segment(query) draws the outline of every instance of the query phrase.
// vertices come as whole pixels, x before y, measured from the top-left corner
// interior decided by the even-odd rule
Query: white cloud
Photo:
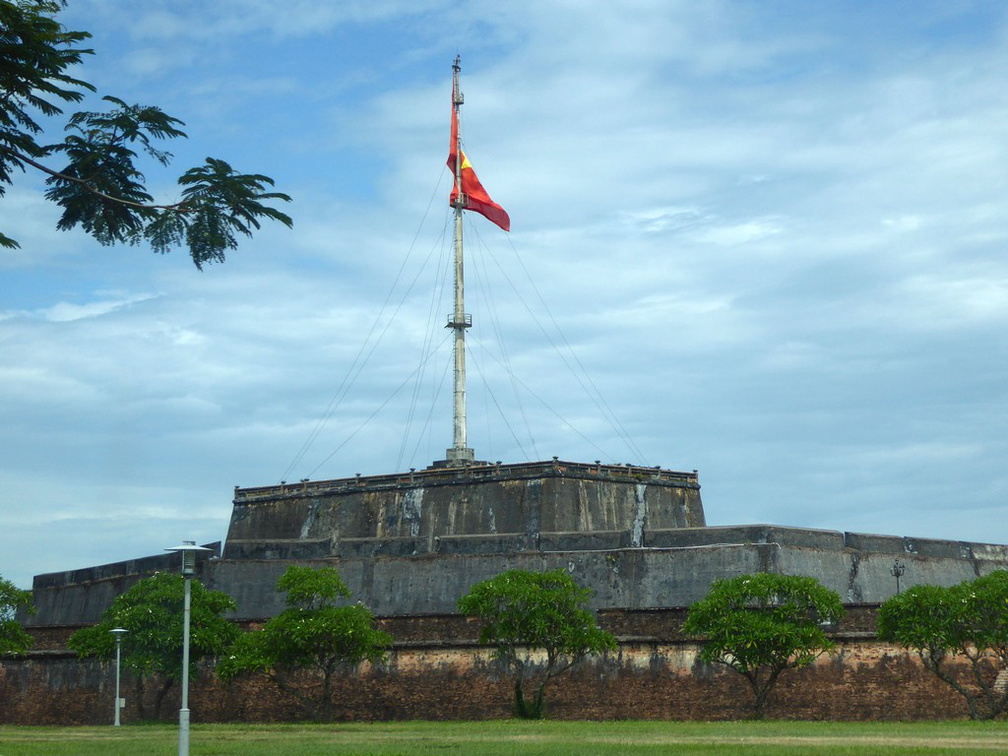
[[[1008,278],[1003,271],[993,271],[988,275],[979,275],[959,277],[954,270],[951,274],[932,273],[915,275],[902,282],[899,301],[902,305],[894,316],[902,315],[904,324],[907,328],[959,328],[982,324],[1008,326]]]
[[[99,317],[116,311],[137,302],[141,302],[151,299],[155,295],[145,295],[142,294],[95,301],[82,304],[64,302],[60,302],[39,311],[35,314],[45,320],[53,322],[67,322]]]

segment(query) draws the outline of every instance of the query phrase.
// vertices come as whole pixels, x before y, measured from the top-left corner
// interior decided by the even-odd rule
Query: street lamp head
[[[118,627],[110,630],[109,632],[113,634],[117,641],[121,640],[122,635],[123,635],[129,631],[125,629],[120,627]]]
[[[182,552],[182,572],[183,576],[190,577],[195,573],[196,552],[211,552],[214,550],[206,547],[197,546],[194,541],[184,541],[181,545],[164,549],[167,551]]]

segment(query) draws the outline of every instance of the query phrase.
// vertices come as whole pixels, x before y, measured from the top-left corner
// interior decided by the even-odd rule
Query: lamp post
[[[895,577],[897,594],[900,594],[900,579],[905,572],[905,566],[897,559],[891,569],[891,574]]]
[[[181,704],[179,715],[179,756],[188,756],[189,750],[189,723],[188,692],[189,652],[190,620],[191,608],[191,592],[190,579],[195,574],[196,552],[202,552],[213,551],[209,548],[196,546],[194,541],[184,541],[181,545],[165,549],[166,551],[181,552],[182,556],[182,575],[184,579],[183,640],[182,675]]]
[[[122,635],[129,631],[120,627],[109,630],[114,635],[116,643],[116,675],[115,696],[114,719],[114,726],[120,726],[120,713],[124,702],[120,695],[120,675],[121,647]]]

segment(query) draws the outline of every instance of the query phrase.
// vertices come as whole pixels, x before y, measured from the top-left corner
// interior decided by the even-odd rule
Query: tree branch
[[[90,178],[86,179],[72,176],[53,170],[23,154],[0,145],[0,150],[16,159],[33,167],[54,178],[67,181],[80,186],[93,195],[101,199],[117,203],[129,207],[152,210],[172,210],[180,212],[190,212],[186,205],[191,204],[189,199],[183,200],[177,203],[165,205],[161,204],[143,204],[106,194],[94,188],[90,183]],[[99,171],[93,175],[98,175]]]

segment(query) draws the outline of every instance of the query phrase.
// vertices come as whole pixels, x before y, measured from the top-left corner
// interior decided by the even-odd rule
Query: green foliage
[[[703,637],[701,657],[705,662],[725,664],[746,678],[754,694],[754,716],[761,719],[766,699],[784,669],[804,667],[834,647],[821,625],[837,623],[844,613],[839,596],[810,577],[759,573],[714,581],[707,596],[690,607],[683,629],[686,634]]]
[[[286,605],[290,608],[312,610],[335,605],[339,599],[350,598],[351,592],[336,569],[331,567],[314,568],[304,565],[291,564],[278,580],[277,590],[286,593]]]
[[[251,236],[263,218],[292,226],[290,217],[265,203],[291,200],[287,194],[271,191],[274,182],[266,175],[238,173],[225,161],[208,157],[204,165],[186,170],[178,180],[183,198],[176,203],[159,206],[148,192],[138,161],[144,155],[162,167],[169,165],[171,153],[154,147],[154,142],[185,137],[181,121],[152,106],[130,105],[110,95],[102,98],[112,106],[108,112],[79,112],[70,116],[63,141],[42,146],[36,139],[44,132],[37,118],[61,115],[61,103],[78,102],[95,87],[66,73],[94,51],[77,46],[91,36],[85,32],[65,30],[53,17],[63,3],[42,0],[0,1],[0,196],[13,181],[13,170],[31,167],[48,175],[45,196],[64,209],[57,228],[68,230],[79,227],[103,245],[150,243],[155,251],[163,253],[184,243],[197,267],[225,260],[225,251],[237,248],[237,235]],[[59,156],[67,162],[57,171],[41,162]],[[17,242],[0,233],[0,247],[17,248]]]
[[[117,597],[103,615],[101,623],[76,631],[69,640],[68,646],[81,657],[92,656],[112,658],[115,651],[115,640],[110,630],[120,626],[128,631],[122,638],[122,664],[140,679],[157,678],[161,680],[154,716],[158,717],[161,702],[166,692],[181,677],[183,644],[184,578],[178,573],[158,573],[136,583],[126,592]],[[197,580],[191,580],[190,674],[195,676],[198,661],[205,657],[219,656],[233,643],[239,632],[236,626],[221,615],[236,608],[234,600],[222,591],[210,591]]]
[[[338,601],[350,597],[350,592],[337,570],[331,567],[316,568],[291,564],[278,581],[277,590],[286,592],[287,609],[265,623],[262,629],[242,635],[218,665],[218,675],[225,680],[253,673],[264,674],[279,687],[293,695],[313,718],[329,721],[333,714],[332,681],[338,673],[353,670],[363,662],[375,664],[384,660],[392,638],[389,634],[376,628],[373,614],[361,604],[337,605]],[[312,671],[319,684],[305,687],[295,684],[294,675],[303,668]]]
[[[972,719],[991,719],[1008,710],[1008,690],[998,690],[995,683],[998,672],[1008,669],[1008,572],[999,569],[985,576],[950,587],[917,585],[883,603],[878,612],[877,631],[880,638],[895,642],[917,653],[926,667],[960,694],[966,701]],[[965,676],[958,672],[962,658],[968,662],[968,672]]]
[[[37,118],[55,116],[62,112],[58,102],[79,102],[85,96],[81,89],[94,90],[90,85],[69,75],[68,71],[80,64],[83,56],[93,51],[76,46],[91,36],[85,32],[67,31],[51,17],[62,4],[51,2],[10,2],[2,0],[0,4],[0,123],[0,197],[5,193],[5,186],[12,183],[12,172],[16,169],[24,170],[26,163],[20,156],[39,157],[45,152],[35,139],[43,130]],[[4,236],[0,243],[8,248],[18,246],[13,240]]]
[[[26,590],[19,589],[11,582],[0,578],[0,655],[17,655],[22,654],[28,650],[32,643],[32,637],[26,633],[16,618],[19,611],[34,613],[35,609],[31,592]]]
[[[892,641],[918,652],[923,652],[928,658],[941,659],[949,652],[953,652],[958,644],[956,636],[962,631],[957,619],[964,607],[953,599],[952,592],[947,588],[934,585],[921,584],[913,587],[887,600],[880,606],[877,617],[877,633],[881,639]]]
[[[592,591],[578,585],[566,570],[559,569],[545,572],[511,570],[475,585],[458,602],[459,612],[482,619],[481,643],[495,645],[495,655],[515,678],[515,707],[517,715],[524,718],[541,718],[544,714],[544,692],[548,681],[589,655],[601,654],[616,647],[615,637],[598,627],[594,614],[586,608]],[[535,689],[530,702],[525,695],[526,682]]]

